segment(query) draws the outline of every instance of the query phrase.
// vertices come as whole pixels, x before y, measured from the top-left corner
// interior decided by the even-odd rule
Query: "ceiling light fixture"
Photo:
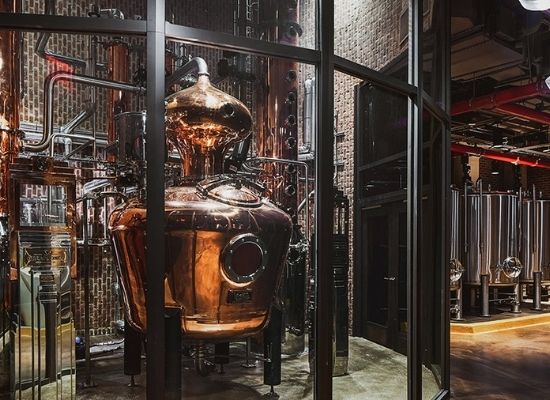
[[[541,11],[550,9],[550,0],[519,0],[522,6],[526,9],[532,11]]]

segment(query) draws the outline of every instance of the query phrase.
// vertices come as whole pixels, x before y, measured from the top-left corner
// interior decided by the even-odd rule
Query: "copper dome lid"
[[[212,86],[207,75],[200,75],[196,84],[173,94],[166,99],[166,130],[168,139],[173,143],[180,153],[184,170],[184,176],[196,180],[215,174],[222,173],[223,155],[229,146],[247,137],[252,126],[252,117],[250,112],[244,104],[237,99]]]

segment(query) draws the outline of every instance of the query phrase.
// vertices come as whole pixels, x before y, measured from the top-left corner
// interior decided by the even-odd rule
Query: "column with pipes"
[[[280,160],[276,162],[266,162],[264,166],[267,188],[275,202],[292,217],[294,224],[292,240],[283,283],[279,296],[280,301],[275,302],[271,321],[264,336],[264,353],[272,362],[267,363],[264,372],[264,383],[273,386],[281,383],[280,368],[281,344],[275,342],[282,339],[282,353],[299,354],[305,349],[305,316],[306,264],[308,256],[308,244],[298,220],[298,169],[295,164],[284,161],[298,161],[298,107],[297,102],[298,80],[298,63],[289,60],[271,58],[262,60],[258,64],[259,87],[257,100],[257,134],[255,138],[257,156]],[[265,40],[293,46],[298,44],[301,28],[297,22],[299,13],[297,2],[292,0],[286,1],[266,1],[259,10],[259,25],[264,28]],[[280,328],[280,337],[273,332]]]

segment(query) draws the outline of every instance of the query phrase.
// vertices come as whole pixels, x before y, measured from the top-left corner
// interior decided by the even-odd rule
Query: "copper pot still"
[[[292,225],[289,216],[262,196],[259,185],[236,175],[222,175],[223,155],[229,147],[248,136],[252,125],[252,118],[248,109],[238,100],[210,85],[208,74],[200,75],[197,84],[167,97],[166,116],[167,137],[178,150],[183,161],[184,185],[166,189],[166,256],[165,304],[179,306],[182,311],[181,327],[186,339],[207,340],[237,339],[259,332],[268,321],[270,308],[279,284],[290,239]],[[145,203],[137,198],[115,209],[110,218],[110,230],[118,263],[123,292],[126,317],[131,325],[143,333],[146,329],[146,312],[145,301],[146,273],[145,258],[146,212]]]

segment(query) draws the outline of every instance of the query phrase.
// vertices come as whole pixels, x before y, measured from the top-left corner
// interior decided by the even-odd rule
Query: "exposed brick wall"
[[[550,170],[538,168],[527,168],[527,175],[528,187],[525,189],[531,190],[533,184],[535,185],[537,192],[542,192],[543,198],[550,198]]]

